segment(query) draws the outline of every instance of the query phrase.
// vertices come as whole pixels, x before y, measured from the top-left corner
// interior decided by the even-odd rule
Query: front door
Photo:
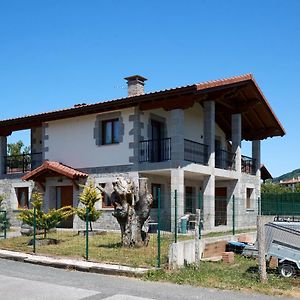
[[[185,189],[185,203],[184,210],[185,214],[191,213],[194,214],[195,212],[195,205],[193,189],[192,187],[186,186]]]
[[[67,206],[73,206],[73,186],[60,186],[56,188],[56,206],[57,208],[61,208]],[[62,221],[59,227],[64,228],[72,228],[73,226],[73,216],[70,216],[70,217]]]
[[[227,188],[225,187],[218,187],[216,188],[215,189],[215,226],[226,225],[227,225]]]
[[[162,146],[163,140],[162,142],[163,137],[164,125],[163,123],[155,120],[151,120],[151,130],[152,138],[151,157],[151,161],[153,162],[157,162],[162,161],[163,157],[163,152],[162,154],[163,148],[163,144]]]

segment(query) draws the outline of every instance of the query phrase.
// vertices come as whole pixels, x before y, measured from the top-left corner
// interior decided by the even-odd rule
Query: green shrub
[[[36,229],[44,231],[44,238],[46,238],[47,233],[50,229],[55,228],[65,219],[74,214],[74,209],[70,206],[63,207],[59,209],[53,209],[49,210],[46,214],[42,209],[43,198],[41,193],[36,192],[32,194],[32,198],[31,202],[32,206],[36,209]],[[26,210],[22,210],[18,217],[22,222],[30,226],[34,226],[34,209],[28,209]]]

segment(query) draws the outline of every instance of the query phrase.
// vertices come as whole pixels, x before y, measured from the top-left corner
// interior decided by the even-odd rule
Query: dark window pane
[[[161,185],[159,184],[152,184],[152,190],[153,202],[151,207],[154,208],[158,208],[158,190],[159,188],[161,192]]]
[[[193,191],[192,187],[186,187],[185,190],[185,213],[193,213],[195,212],[193,195]]]
[[[120,128],[119,124],[119,120],[115,120],[113,124],[113,142],[115,143],[119,143],[119,128]]]

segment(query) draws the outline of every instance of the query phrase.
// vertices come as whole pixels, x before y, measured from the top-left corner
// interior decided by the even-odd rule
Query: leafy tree
[[[24,146],[24,143],[20,140],[17,142],[8,144],[7,149],[7,155],[10,156],[8,163],[10,168],[23,168],[25,163],[25,166],[30,164],[30,159],[27,154],[30,154],[30,147],[28,146]],[[24,153],[25,157],[22,156]]]
[[[59,209],[53,209],[49,210],[46,214],[42,209],[43,198],[41,193],[36,192],[32,194],[32,199],[31,203],[34,208],[36,208],[36,230],[43,230],[44,239],[45,237],[46,239],[47,233],[50,229],[55,228],[65,219],[74,214],[73,207],[69,206],[63,207]],[[30,226],[34,226],[34,209],[27,209],[29,210],[22,210],[18,217],[22,221],[26,224]]]
[[[19,141],[15,143],[11,143],[7,145],[8,151],[7,151],[9,156],[13,156],[25,154],[29,154],[30,152],[30,147],[28,146],[24,146],[24,145],[23,141],[19,140]]]
[[[92,222],[94,222],[101,216],[102,212],[96,209],[95,206],[96,202],[97,202],[103,199],[98,189],[94,187],[94,185],[91,181],[85,186],[84,186],[83,190],[79,197],[80,202],[85,206],[83,207],[78,208],[77,207],[76,212],[79,218],[84,221],[88,221],[90,225],[90,229],[92,232]],[[86,220],[86,208],[88,208],[88,220]]]
[[[278,184],[279,183],[266,182],[261,185],[261,193],[286,193],[291,192],[291,188],[290,190],[288,187]]]

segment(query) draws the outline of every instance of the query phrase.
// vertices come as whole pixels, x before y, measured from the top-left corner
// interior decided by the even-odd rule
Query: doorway
[[[57,209],[68,206],[73,206],[73,186],[57,186],[56,189],[56,207]],[[62,221],[58,227],[63,228],[72,228],[73,226],[73,216],[71,216],[66,219]]]
[[[227,225],[227,203],[228,205],[227,196],[227,188],[225,187],[218,187],[216,188],[215,189],[215,226]]]
[[[164,123],[161,122],[156,120],[151,120],[151,134],[152,138],[151,157],[151,161],[154,162],[159,162],[163,160],[163,149],[164,149],[163,145],[164,131]]]

